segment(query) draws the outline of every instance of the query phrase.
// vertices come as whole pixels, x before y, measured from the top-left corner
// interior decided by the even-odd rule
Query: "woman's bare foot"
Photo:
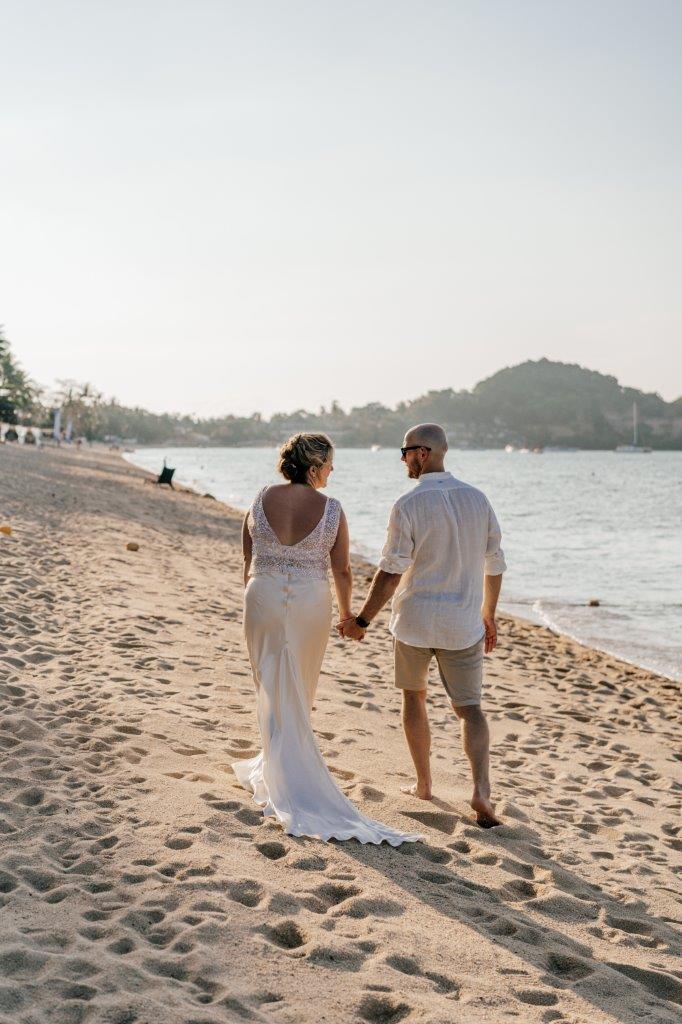
[[[420,799],[428,801],[432,799],[432,794],[430,786],[424,786],[419,783],[416,783],[409,786],[402,786],[401,790],[404,794],[414,796]]]
[[[471,801],[471,805],[476,814],[476,820],[478,825],[483,828],[491,828],[500,825],[501,821],[496,817],[493,806],[489,799],[475,794]]]

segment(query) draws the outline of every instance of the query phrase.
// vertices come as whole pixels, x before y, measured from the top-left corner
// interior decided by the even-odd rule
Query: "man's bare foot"
[[[479,826],[486,829],[501,825],[501,821],[495,815],[493,806],[489,799],[475,795],[471,801],[471,805],[476,814],[476,821]]]
[[[404,794],[414,796],[420,799],[428,801],[432,799],[432,795],[430,787],[421,786],[418,782],[409,786],[402,786],[400,791]]]

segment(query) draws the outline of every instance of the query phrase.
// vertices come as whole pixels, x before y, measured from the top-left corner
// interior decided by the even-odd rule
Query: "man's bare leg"
[[[501,824],[495,815],[490,798],[489,759],[489,732],[486,718],[479,705],[459,707],[452,705],[460,721],[463,747],[471,765],[474,787],[474,791],[470,803],[476,814],[477,822],[481,827],[488,828]]]
[[[403,690],[402,722],[409,749],[413,760],[417,777],[417,783],[408,787],[401,787],[403,792],[425,800],[430,800],[432,795],[432,784],[430,768],[430,730],[426,706],[426,689],[419,691]]]

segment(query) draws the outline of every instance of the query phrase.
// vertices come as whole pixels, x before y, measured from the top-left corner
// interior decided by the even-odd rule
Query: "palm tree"
[[[0,420],[12,423],[17,423],[17,411],[29,409],[32,405],[36,397],[36,387],[25,372],[21,368],[15,360],[12,354],[9,343],[0,326]]]
[[[89,440],[97,436],[103,416],[103,394],[99,392],[89,383],[81,383],[71,380],[58,380],[59,387],[55,396],[55,406],[61,408],[65,417],[72,420],[75,434],[86,436]]]

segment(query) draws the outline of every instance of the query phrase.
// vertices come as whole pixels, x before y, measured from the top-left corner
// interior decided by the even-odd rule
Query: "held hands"
[[[343,635],[343,628],[345,624],[354,619],[354,615],[348,615],[338,621],[335,626],[337,632],[340,637],[344,636]]]
[[[366,630],[355,623],[355,616],[351,615],[339,621],[336,626],[339,636],[345,639],[350,639],[358,641],[363,641]]]

